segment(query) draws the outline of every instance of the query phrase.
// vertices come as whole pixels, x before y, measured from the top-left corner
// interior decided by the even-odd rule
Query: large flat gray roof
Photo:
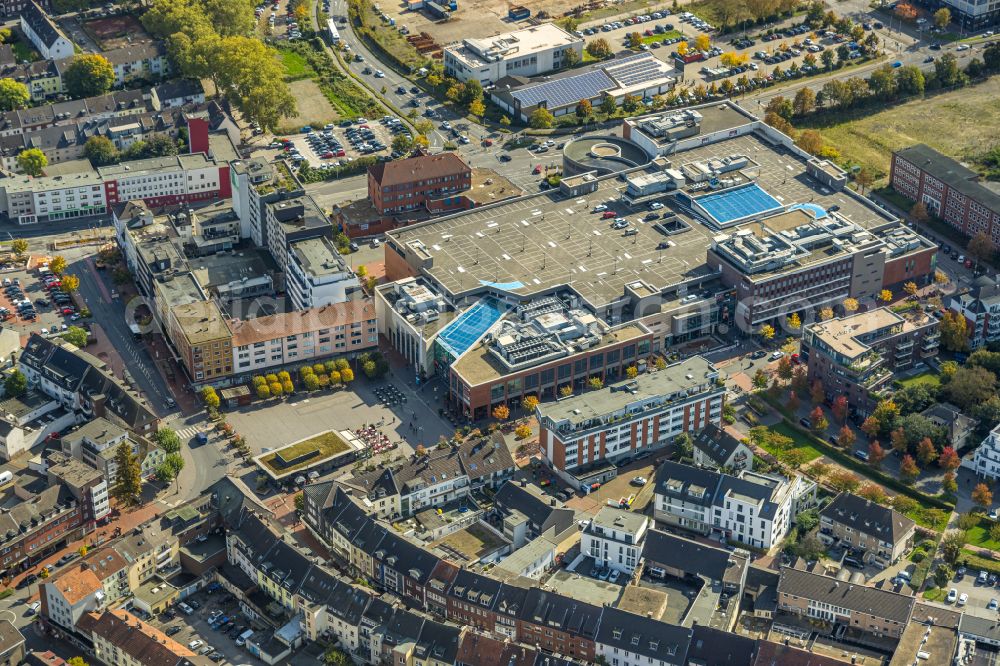
[[[576,198],[565,198],[557,189],[389,232],[390,242],[404,249],[407,255],[426,254],[431,264],[422,270],[451,295],[467,295],[490,283],[523,297],[546,293],[565,285],[575,290],[594,308],[605,306],[624,295],[625,286],[640,279],[658,291],[666,291],[688,281],[699,282],[715,274],[706,267],[706,253],[716,233],[676,208],[677,217],[691,226],[691,231],[667,236],[642,219],[648,211],[645,205],[630,210],[618,197],[626,185],[614,176],[601,179],[595,192]],[[756,133],[721,140],[668,156],[674,166],[737,154],[745,155],[759,165],[758,184],[782,204],[813,203],[828,209],[839,206],[839,214],[866,229],[890,222],[878,209],[846,192],[833,192],[807,174],[807,161],[785,150],[778,150]],[[748,122],[746,118],[732,110],[705,109],[702,133]],[[610,221],[590,212],[595,205],[611,201],[607,206],[629,220],[638,233],[632,237],[611,228]],[[676,244],[662,251],[656,247],[666,239]],[[671,198],[661,200],[671,210]]]
[[[567,420],[575,424],[583,423],[610,413],[625,409],[628,405],[652,398],[669,396],[689,389],[714,383],[715,367],[701,356],[694,356],[661,370],[641,374],[634,378],[608,386],[602,389],[568,397],[555,402],[539,404],[538,409],[539,414],[556,422]]]

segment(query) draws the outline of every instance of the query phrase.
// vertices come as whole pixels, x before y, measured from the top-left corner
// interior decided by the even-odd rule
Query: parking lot
[[[48,333],[54,331],[65,330],[79,319],[69,295],[62,291],[60,281],[53,275],[44,280],[39,272],[19,270],[3,273],[2,283],[3,290],[0,294],[0,316],[7,327],[13,328],[21,333],[36,332]]]
[[[949,593],[953,588],[956,593],[955,598],[949,601],[946,597],[940,600],[951,606],[959,607],[959,602],[963,594],[968,595],[962,610],[981,616],[997,617],[997,608],[988,609],[991,600],[997,600],[1000,604],[1000,593],[995,580],[991,586],[988,576],[986,582],[980,583],[978,570],[970,569],[960,577],[957,574],[954,580],[942,589]]]
[[[175,605],[165,613],[146,620],[179,643],[219,664],[241,664],[250,660],[245,647],[236,644],[238,638],[249,626],[249,621],[239,612],[238,603],[232,596],[222,590],[212,593],[202,591]],[[182,609],[186,606],[193,612],[187,616]],[[225,620],[209,622],[217,617]]]
[[[313,130],[289,137],[275,140],[271,147],[283,147],[284,152],[288,153],[294,162],[307,161],[312,168],[317,168],[341,166],[361,156],[378,154],[382,155],[391,150],[392,139],[398,134],[410,136],[408,129],[399,119],[392,116],[385,116],[377,121],[360,118],[355,121],[344,121],[338,125],[332,123],[328,124],[321,130]],[[401,155],[392,151],[391,157],[395,158]]]
[[[271,2],[264,2],[256,7],[255,13],[258,23],[258,29],[264,36],[270,36],[280,39],[287,39],[292,40],[301,38],[300,27],[291,12],[287,0],[275,0]]]

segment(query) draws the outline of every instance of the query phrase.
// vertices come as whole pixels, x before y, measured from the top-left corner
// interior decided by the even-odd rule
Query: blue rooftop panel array
[[[461,314],[440,333],[437,340],[452,356],[456,358],[466,351],[507,312],[507,307],[492,298],[483,298]]]
[[[528,86],[510,92],[511,96],[520,102],[522,107],[533,107],[545,101],[548,108],[553,109],[574,104],[585,98],[589,99],[599,96],[604,92],[615,87],[614,81],[602,70],[595,70],[580,75],[563,78]]]
[[[756,184],[747,185],[716,193],[702,196],[695,199],[696,203],[715,220],[722,224],[735,220],[782,208],[782,204]]]

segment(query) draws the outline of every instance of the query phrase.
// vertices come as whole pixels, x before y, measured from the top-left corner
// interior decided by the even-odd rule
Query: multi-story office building
[[[503,404],[517,406],[525,395],[535,395],[544,400],[558,397],[563,386],[582,393],[591,377],[611,382],[623,377],[627,368],[647,359],[651,351],[651,333],[637,321],[612,327],[583,310],[576,308],[557,298],[551,296],[517,307],[512,315],[501,321],[508,314],[506,306],[490,298],[480,300],[447,325],[437,336],[434,355],[438,363],[450,363],[449,399],[459,412],[475,420],[486,418],[496,406]],[[485,344],[473,344],[485,335]],[[476,333],[472,339],[468,334],[471,329]]]
[[[267,247],[280,270],[287,272],[291,245],[295,241],[325,237],[330,238],[334,237],[334,230],[327,216],[310,196],[303,195],[292,198],[278,198],[272,202],[265,203],[264,207],[266,215],[263,221],[267,228]]]
[[[379,215],[394,215],[422,209],[440,212],[471,207],[471,201],[459,195],[472,187],[472,170],[456,152],[445,151],[434,155],[422,154],[405,159],[378,163],[368,169],[368,189],[370,202]]]
[[[895,372],[914,368],[937,356],[939,343],[939,320],[918,309],[897,314],[885,307],[832,320],[812,323],[804,327],[799,358],[807,365],[810,382],[820,381],[828,397],[843,395],[847,398],[852,411],[863,417],[869,414],[890,386]]]
[[[725,389],[718,381],[720,373],[703,357],[695,356],[661,370],[642,374],[595,391],[589,391],[555,402],[539,404],[536,408],[539,425],[539,443],[544,460],[558,472],[565,472],[568,481],[578,488],[593,483],[584,472],[597,464],[616,461],[624,457],[663,447],[683,432],[696,434],[709,424],[720,425]]]
[[[803,209],[795,209],[753,224],[756,230],[742,226],[733,233],[721,235],[714,239],[708,253],[708,264],[721,272],[723,283],[737,290],[736,324],[743,330],[751,331],[768,322],[781,321],[791,313],[831,305],[839,305],[848,297],[859,298],[875,296],[884,288],[910,281],[924,283],[933,270],[937,247],[902,225],[883,231],[869,231],[833,213],[816,220]]]
[[[873,562],[880,567],[887,567],[899,560],[913,544],[916,523],[900,513],[850,493],[842,493],[820,511],[820,539],[830,543],[837,543],[855,551],[862,551],[864,562]]]
[[[918,144],[894,153],[890,173],[890,182],[894,189],[911,200],[924,203],[929,213],[939,218],[970,237],[983,232],[989,237],[995,246],[1000,247],[1000,195],[980,182],[978,174],[948,157],[923,144]],[[998,4],[991,1],[991,6]]]
[[[578,63],[582,58],[583,39],[573,35],[553,23],[544,23],[482,39],[464,39],[461,43],[447,46],[444,50],[444,61],[445,73],[462,81],[476,79],[484,86],[495,83],[504,76],[530,77],[562,68],[566,64],[565,55],[568,51],[575,51]]]
[[[350,299],[352,294],[361,290],[360,281],[350,268],[334,243],[326,236],[293,241],[289,244],[286,277],[287,290],[293,306],[296,310],[300,310],[345,302]]]
[[[276,314],[250,319],[229,322],[232,332],[231,361],[237,375],[243,377],[267,368],[338,356],[353,356],[367,349],[377,348],[378,338],[374,307],[369,300],[357,300],[300,311]]]
[[[102,520],[110,514],[109,486],[103,471],[87,465],[83,462],[61,452],[51,452],[47,462],[47,475],[49,483],[54,485],[60,483],[66,487],[83,508],[85,522],[92,525],[98,521]]]
[[[972,350],[982,347],[988,343],[1000,340],[1000,285],[991,277],[984,275],[975,279],[971,290],[951,296],[947,306],[952,312],[960,315],[965,319],[969,345]]]
[[[657,520],[689,530],[706,534],[711,533],[757,548],[768,549],[782,540],[788,532],[797,513],[814,501],[816,485],[797,475],[790,479],[744,471],[735,476],[667,461],[656,472],[654,515]]]
[[[597,566],[609,568],[628,575],[632,574],[638,564],[650,519],[644,515],[606,506],[601,508],[584,529],[581,538],[580,552],[593,558]]]

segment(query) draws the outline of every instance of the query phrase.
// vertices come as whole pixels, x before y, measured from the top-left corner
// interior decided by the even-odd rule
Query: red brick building
[[[406,159],[387,162],[379,162],[368,169],[368,189],[370,202],[379,215],[388,216],[407,213],[423,209],[433,213],[467,209],[473,207],[473,203],[460,193],[472,187],[472,169],[455,152],[446,151],[435,155],[422,154]]]
[[[95,528],[93,521],[87,519],[88,512],[62,484],[49,487],[35,495],[21,497],[22,491],[16,490],[23,501],[15,505],[11,510],[0,515],[0,570],[4,578],[8,578],[33,565],[49,554],[64,546],[67,542],[77,539]]]
[[[890,173],[890,183],[897,192],[916,202],[924,202],[928,212],[971,237],[984,231],[989,236],[995,247],[1000,247],[1000,195],[981,184],[976,173],[948,157],[923,144],[919,144],[894,153]]]

